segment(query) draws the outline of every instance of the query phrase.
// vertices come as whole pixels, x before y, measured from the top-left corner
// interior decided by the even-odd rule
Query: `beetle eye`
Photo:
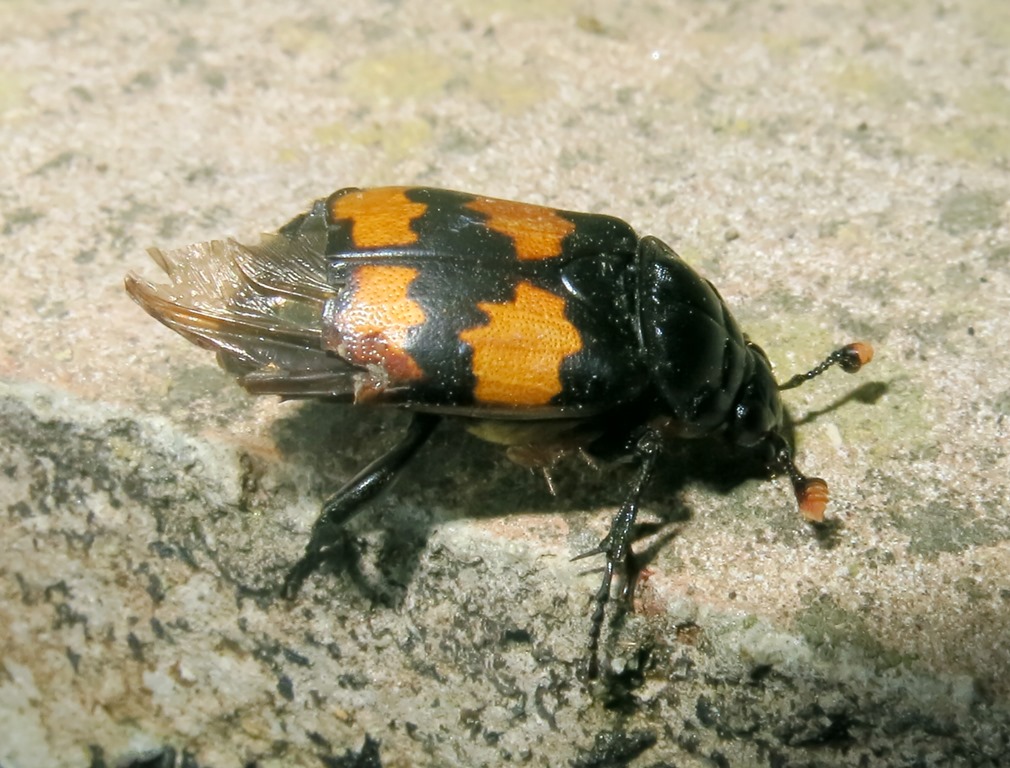
[[[760,349],[750,344],[754,366],[750,375],[741,391],[739,399],[734,407],[732,422],[729,426],[731,439],[737,444],[746,447],[752,447],[764,441],[769,434],[777,432],[782,422],[782,408],[775,381],[770,368],[763,357],[753,352]]]
[[[753,408],[742,402],[737,404],[735,411],[735,422],[741,435],[753,434],[755,425],[753,415]]]
[[[737,404],[735,411],[735,418],[733,426],[734,439],[737,444],[747,447],[756,445],[762,441],[770,430],[777,426],[776,418],[763,403],[744,400]]]

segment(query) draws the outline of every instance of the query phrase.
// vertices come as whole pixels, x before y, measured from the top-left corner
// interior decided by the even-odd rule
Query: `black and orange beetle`
[[[789,475],[800,509],[808,519],[821,520],[828,499],[826,482],[802,475],[792,460],[779,392],[814,377],[835,363],[852,373],[871,360],[871,346],[860,342],[838,349],[813,370],[777,385],[765,353],[742,333],[717,291],[656,237],[638,237],[628,224],[613,217],[564,211],[429,187],[340,189],[253,247],[217,241],[152,255],[172,281],[158,287],[128,275],[125,288],[152,316],[197,344],[217,351],[219,363],[251,393],[400,407],[414,413],[405,437],[326,500],[302,559],[288,573],[282,593],[293,597],[306,577],[337,548],[343,525],[390,482],[446,416],[456,418],[480,438],[507,445],[512,458],[528,466],[548,467],[563,453],[578,449],[598,458],[633,458],[639,467],[604,540],[586,555],[605,554],[606,563],[590,626],[590,672],[595,672],[598,642],[615,568],[632,568],[630,540],[641,496],[667,439],[719,434],[732,444],[755,451],[772,471]]]

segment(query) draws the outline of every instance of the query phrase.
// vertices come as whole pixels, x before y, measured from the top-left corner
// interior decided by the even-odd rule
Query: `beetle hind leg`
[[[434,414],[415,413],[404,437],[387,452],[369,464],[324,503],[321,514],[314,524],[310,540],[303,555],[288,572],[281,587],[281,595],[290,600],[296,595],[306,578],[327,560],[339,555],[343,542],[343,527],[366,503],[374,499],[395,477],[411,459],[431,435],[441,418]]]
[[[629,489],[621,508],[614,517],[607,535],[596,548],[576,556],[576,560],[603,553],[606,557],[602,582],[594,598],[594,609],[591,617],[588,644],[588,678],[596,678],[599,672],[599,643],[607,605],[610,599],[614,573],[618,567],[623,569],[625,580],[623,597],[630,601],[633,595],[637,566],[631,543],[632,532],[637,515],[642,492],[650,479],[662,448],[662,436],[657,430],[649,429],[636,441],[635,452],[640,460],[638,471]]]

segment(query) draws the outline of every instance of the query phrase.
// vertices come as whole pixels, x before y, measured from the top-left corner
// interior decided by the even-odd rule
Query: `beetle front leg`
[[[288,572],[281,587],[281,595],[290,600],[296,595],[305,579],[329,557],[341,540],[343,527],[360,509],[363,505],[376,497],[394,478],[411,459],[430,436],[442,417],[433,414],[415,413],[403,439],[387,452],[369,464],[324,503],[321,514],[314,524],[310,540],[302,557]]]
[[[634,554],[631,548],[631,535],[638,511],[641,494],[650,479],[663,446],[662,436],[658,430],[650,428],[641,435],[635,444],[635,454],[640,462],[638,471],[629,489],[622,506],[615,516],[607,535],[596,548],[576,556],[576,560],[598,554],[606,554],[603,580],[594,600],[595,606],[591,619],[588,647],[589,657],[588,677],[594,678],[598,675],[599,667],[598,654],[600,637],[607,604],[610,599],[612,583],[615,570],[620,564],[624,569],[627,582],[623,595],[630,599],[632,595],[634,574]]]

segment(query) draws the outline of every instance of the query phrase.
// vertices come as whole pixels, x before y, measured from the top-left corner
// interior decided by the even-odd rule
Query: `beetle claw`
[[[283,598],[287,600],[292,600],[296,597],[304,582],[313,571],[317,568],[319,564],[316,558],[307,555],[302,558],[293,566],[288,571],[280,587],[280,593]]]
[[[303,555],[287,572],[281,585],[280,592],[281,596],[289,600],[295,598],[306,580],[327,561],[335,563],[346,563],[352,561],[354,557],[352,543],[345,530],[336,526],[328,525],[324,519],[316,527]]]

